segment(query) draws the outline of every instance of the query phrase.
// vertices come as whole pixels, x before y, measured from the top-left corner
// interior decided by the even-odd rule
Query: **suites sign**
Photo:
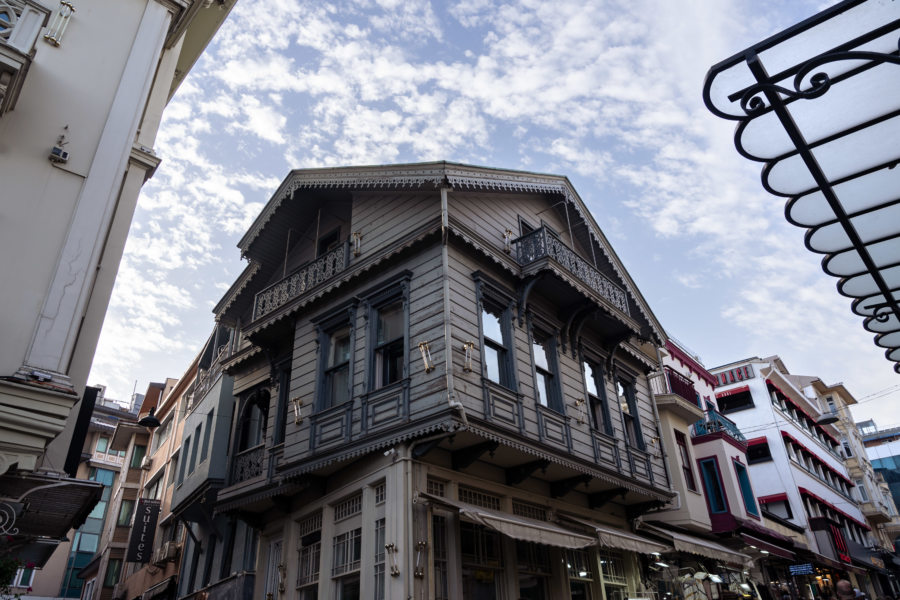
[[[160,500],[142,499],[138,501],[137,509],[129,541],[126,557],[127,562],[148,563],[151,557],[154,538],[160,507]]]

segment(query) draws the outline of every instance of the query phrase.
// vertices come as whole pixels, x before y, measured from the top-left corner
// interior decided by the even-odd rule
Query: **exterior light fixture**
[[[302,399],[298,396],[291,399],[290,401],[293,408],[294,414],[294,423],[297,425],[301,424],[303,420],[301,409],[303,403]]]
[[[507,254],[511,254],[511,244],[513,233],[508,227],[503,233],[504,243],[504,250]]]
[[[358,257],[361,253],[361,245],[362,233],[359,231],[357,231],[352,233],[351,237],[353,249],[353,256]]]
[[[474,341],[467,341],[462,346],[464,353],[464,362],[463,371],[467,373],[472,372],[472,364],[473,356],[475,345]]]
[[[837,422],[840,420],[836,413],[831,413],[820,416],[816,421],[816,424],[822,426],[832,424]]]
[[[428,341],[418,342],[418,347],[422,356],[425,368],[425,372],[429,373],[435,369],[435,367],[431,356]]]
[[[285,590],[286,567],[284,563],[279,563],[276,568],[277,572],[278,584],[278,589],[279,593],[283,594]]]
[[[53,16],[47,32],[44,36],[45,41],[57,47],[59,46],[70,19],[75,10],[73,4],[67,0],[60,0],[60,4],[56,12]]]
[[[155,407],[151,407],[149,414],[138,421],[138,425],[145,427],[152,430],[160,426],[161,424],[159,420],[155,416]]]
[[[657,566],[661,568],[668,568],[670,565],[666,563],[659,561],[655,562],[654,564]]]
[[[709,577],[710,581],[714,583],[723,583],[722,579],[719,575],[715,574],[710,574]]]
[[[397,563],[396,553],[399,551],[395,544],[390,543],[385,545],[385,550],[390,556],[391,565],[390,570],[391,576],[396,577],[400,575],[400,569]]]

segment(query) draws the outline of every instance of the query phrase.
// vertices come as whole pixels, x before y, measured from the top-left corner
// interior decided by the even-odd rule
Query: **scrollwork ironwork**
[[[346,259],[347,254],[345,245],[340,245],[284,279],[263,290],[256,295],[254,309],[254,320],[268,314],[316,286],[330,279],[343,271],[347,263]]]
[[[235,456],[232,469],[232,484],[239,483],[263,474],[264,470],[265,456],[265,447],[261,445],[239,453]]]
[[[19,531],[15,526],[17,516],[17,512],[13,506],[6,502],[0,502],[0,535],[16,535]]]

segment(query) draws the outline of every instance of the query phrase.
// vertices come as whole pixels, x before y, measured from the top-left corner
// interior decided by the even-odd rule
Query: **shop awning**
[[[453,508],[459,511],[460,517],[464,518],[517,540],[570,549],[582,549],[596,544],[597,540],[593,537],[580,534],[556,524],[493,510],[421,492],[420,496],[433,502]]]
[[[794,559],[794,552],[780,547],[756,537],[745,533],[741,533],[740,536],[745,543],[752,546],[756,546],[759,550],[764,550],[770,554],[783,558],[790,559]]]
[[[750,393],[750,388],[746,385],[727,390],[722,392],[716,393],[716,399],[718,399],[734,395],[741,393]]]
[[[900,2],[889,0],[846,0],[713,66],[706,77],[703,93],[706,107],[717,116],[737,122],[733,142],[743,157],[762,163],[762,185],[768,192],[786,199],[785,216],[791,224],[806,229],[805,246],[822,257],[822,269],[836,279],[839,293],[851,299],[851,310],[863,318],[863,324],[900,374],[900,191],[900,93],[898,37],[900,30]]]
[[[597,523],[589,520],[576,517],[570,515],[562,514],[560,517],[583,526],[594,529],[600,546],[647,554],[662,553],[672,551],[670,547],[642,536]]]
[[[642,522],[639,529],[671,541],[676,550],[699,555],[704,557],[742,566],[751,561],[751,557],[742,553],[733,550],[715,542],[683,533],[648,524]]]

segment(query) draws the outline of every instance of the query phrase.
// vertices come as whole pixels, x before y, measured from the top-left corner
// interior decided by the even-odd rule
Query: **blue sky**
[[[668,332],[700,355],[708,367],[751,356],[781,355],[792,373],[821,376],[828,383],[842,381],[859,399],[891,387],[893,392],[859,404],[857,418],[876,416],[881,426],[900,423],[900,386],[891,367],[812,254],[803,248],[803,232],[784,221],[782,200],[765,194],[759,183],[760,167],[737,156],[732,139],[733,124],[714,117],[701,102],[702,81],[710,65],[825,8],[823,2],[677,1],[496,1],[352,0],[336,4],[298,0],[239,0],[231,16],[167,108],[155,148],[163,164],[143,189],[89,381],[108,385],[108,395],[124,400],[151,381],[180,377],[213,328],[211,309],[244,266],[235,243],[292,168],[441,160],[568,175]]]

